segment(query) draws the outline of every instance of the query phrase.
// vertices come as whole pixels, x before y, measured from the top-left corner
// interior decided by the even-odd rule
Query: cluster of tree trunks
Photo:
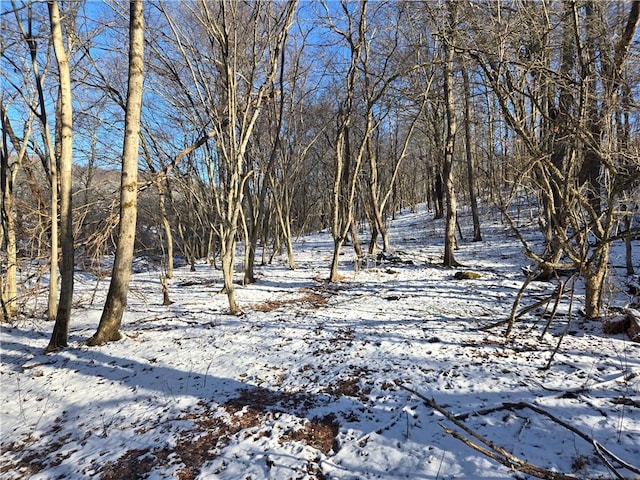
[[[114,20],[128,18],[129,27],[118,29],[85,15],[80,2],[13,2],[3,10],[11,40],[3,51],[3,79],[11,88],[0,101],[2,120],[1,180],[3,192],[0,240],[6,249],[1,288],[3,318],[18,315],[20,248],[49,266],[47,317],[56,322],[48,351],[66,346],[73,294],[73,271],[78,249],[98,256],[108,250],[115,254],[110,289],[98,330],[89,343],[99,344],[119,338],[134,251],[153,244],[164,258],[164,287],[173,275],[174,248],[193,266],[203,257],[215,265],[219,256],[230,313],[241,312],[234,295],[237,241],[243,240],[242,283],[253,283],[260,245],[264,264],[285,248],[289,267],[296,268],[292,239],[298,233],[329,227],[333,240],[333,256],[328,269],[328,281],[339,281],[342,249],[350,242],[357,257],[392,251],[385,218],[401,208],[425,202],[444,223],[443,265],[456,267],[455,249],[462,236],[459,202],[464,198],[469,206],[473,241],[482,241],[478,201],[496,202],[523,243],[527,255],[539,265],[540,278],[555,279],[560,268],[575,269],[585,282],[584,315],[597,319],[603,312],[612,241],[625,241],[627,273],[633,273],[631,239],[639,229],[634,223],[640,167],[631,113],[638,80],[630,52],[640,19],[640,0],[608,4],[591,0],[523,5],[395,2],[207,2],[196,0],[174,5],[148,1],[155,21],[145,27],[142,2],[131,1],[128,13],[116,4],[107,8]],[[516,202],[524,198],[534,205],[545,248],[524,238]],[[99,187],[97,161],[103,156],[120,165],[117,198]],[[129,42],[127,75],[112,67],[124,59],[105,55],[106,30]],[[368,254],[360,245],[358,223],[369,224]]]

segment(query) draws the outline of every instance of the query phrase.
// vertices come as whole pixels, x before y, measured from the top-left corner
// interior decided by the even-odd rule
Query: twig
[[[551,364],[564,338],[568,332],[572,321],[572,311],[575,289],[575,280],[576,276],[575,275],[569,280],[573,280],[571,291],[567,323],[564,330],[561,335],[556,346],[543,370],[548,370],[551,366]]]
[[[539,300],[533,304],[523,308],[515,315],[515,319],[518,319],[530,312],[549,303],[554,299],[557,301],[559,297],[559,293],[556,289],[554,292],[543,298]]]
[[[534,279],[538,273],[538,267],[537,269],[529,273],[526,278],[513,303],[511,313],[509,318],[507,322],[508,326],[504,336],[508,337],[512,329],[516,319],[516,312],[524,295],[524,293],[527,287]]]
[[[440,424],[444,431],[467,445],[475,450],[496,461],[514,470],[520,471],[528,475],[547,480],[579,480],[578,477],[561,473],[551,471],[537,466],[520,459],[514,455],[502,456],[489,450],[467,438],[452,429]]]
[[[509,323],[512,320],[508,319],[505,319],[507,320],[501,320],[478,328],[477,330],[480,331],[488,331],[493,329],[504,325]]]
[[[636,467],[621,459],[611,452],[600,445],[600,443],[593,439],[593,444],[597,451],[601,450],[612,459],[617,462],[621,465],[626,469],[630,471],[635,473],[640,474],[640,469]]]
[[[561,280],[556,272],[556,277],[558,281],[558,294],[555,299],[554,305],[550,314],[547,322],[545,327],[540,335],[539,340],[543,340],[544,337],[554,319],[560,304],[560,301],[563,294],[566,283]]]
[[[594,443],[594,448],[598,456],[603,462],[613,473],[618,479],[624,480],[624,477],[618,473],[617,469],[613,466],[600,450],[598,442]]]
[[[532,311],[548,303],[555,298],[557,298],[557,292],[554,291],[552,294],[541,299],[517,312],[516,311],[521,299],[516,300],[518,303],[508,319],[498,321],[482,327],[478,328],[478,331],[487,331],[504,325],[508,325],[505,335],[507,338],[511,333],[515,320]]]

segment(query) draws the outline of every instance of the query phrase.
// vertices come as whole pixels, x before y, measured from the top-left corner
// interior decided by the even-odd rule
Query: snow
[[[69,349],[44,356],[52,324],[24,316],[15,325],[2,325],[0,478],[7,479],[270,479],[471,479],[534,478],[501,465],[446,432],[445,427],[479,443],[426,401],[432,401],[479,435],[533,465],[582,478],[613,478],[613,472],[603,464],[591,444],[553,418],[561,420],[636,468],[640,465],[640,348],[623,335],[604,335],[600,321],[586,321],[577,312],[582,290],[576,291],[570,327],[549,367],[545,368],[569,319],[566,298],[544,339],[539,338],[547,322],[539,309],[519,318],[509,339],[504,337],[504,327],[480,329],[506,319],[524,279],[521,269],[527,264],[517,239],[493,219],[484,217],[483,243],[462,242],[456,256],[465,268],[482,274],[478,280],[455,280],[455,270],[441,268],[442,223],[423,210],[401,213],[390,225],[395,258],[354,268],[352,252],[346,246],[340,268],[346,279],[338,284],[327,284],[332,242],[327,231],[301,238],[295,245],[297,271],[288,270],[285,257],[257,269],[258,283],[236,288],[243,316],[226,315],[226,296],[220,294],[221,272],[203,263],[179,269],[169,284],[172,306],[163,306],[158,270],[134,273],[121,341],[90,349],[84,343],[96,329],[108,284],[89,275],[78,273]],[[611,303],[619,307],[633,300],[624,294],[624,271],[619,269],[611,288]],[[553,290],[552,284],[533,283],[522,306]],[[613,465],[624,478],[638,478],[614,459]],[[621,246],[615,246],[613,265],[624,265]],[[640,241],[634,244],[637,265]],[[551,418],[525,405],[550,413]]]

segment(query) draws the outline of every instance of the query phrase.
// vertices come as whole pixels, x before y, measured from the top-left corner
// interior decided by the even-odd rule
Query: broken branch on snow
[[[512,469],[546,480],[579,480],[575,476],[549,470],[530,463],[516,456],[490,441],[463,423],[462,420],[467,418],[469,414],[460,415],[456,416],[441,407],[434,399],[430,399],[422,394],[396,380],[396,385],[423,400],[427,406],[437,411],[459,428],[484,445],[480,445],[470,438],[440,423],[446,433],[461,441],[473,449],[498,462]],[[541,408],[526,402],[519,402],[515,403],[505,402],[500,406],[475,413],[481,415],[502,410],[520,410],[526,408],[545,416],[554,422],[574,433],[593,446],[595,452],[609,470],[618,478],[624,478],[612,462],[617,462],[622,468],[640,475],[640,469],[618,457],[595,440],[571,425]]]

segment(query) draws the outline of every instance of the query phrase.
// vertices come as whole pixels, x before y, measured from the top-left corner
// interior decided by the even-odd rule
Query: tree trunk
[[[97,331],[88,342],[89,345],[99,345],[121,339],[120,328],[123,314],[126,306],[134,248],[137,216],[138,170],[138,156],[144,73],[144,29],[143,0],[132,0],[130,5],[128,90],[125,117],[125,132],[123,148],[120,195],[120,214],[119,229],[111,281],[105,304]]]
[[[287,216],[286,220],[284,224],[283,232],[287,253],[287,257],[290,270],[295,270],[297,268],[295,260],[293,245],[293,238],[291,230],[290,207],[287,207]]]
[[[585,282],[585,317],[588,319],[596,319],[600,317],[603,300],[603,294],[604,282],[606,274],[609,255],[609,246],[607,244],[602,247],[602,252],[596,255],[600,256],[594,270],[583,273]]]
[[[159,198],[159,205],[166,244],[166,278],[169,279],[173,278],[174,268],[174,253],[172,232],[166,207],[166,195],[165,188],[158,184]]]
[[[39,72],[35,52],[32,52],[32,61],[33,67],[36,77],[36,83],[38,91],[40,109],[39,116],[43,128],[42,133],[46,154],[46,160],[48,164],[50,187],[50,223],[49,227],[50,247],[50,261],[49,272],[50,274],[47,307],[47,319],[54,321],[57,315],[59,247],[58,228],[58,181],[57,166],[55,156],[55,150],[51,139],[51,135],[42,85],[43,80]]]
[[[434,220],[440,219],[444,218],[444,200],[445,194],[443,184],[443,177],[442,170],[437,166],[434,170],[433,189],[432,187],[434,203],[433,201],[434,209]],[[441,149],[437,149],[439,153]]]
[[[56,319],[57,315],[58,288],[59,250],[58,223],[58,179],[57,168],[54,151],[51,143],[48,126],[45,124],[45,142],[49,143],[49,158],[50,162],[49,166],[51,186],[50,197],[50,227],[49,231],[50,239],[50,273],[47,308],[47,318],[52,321]]]
[[[49,289],[47,305],[47,316],[48,320],[54,320],[57,314],[58,280],[58,192],[57,187],[58,183],[56,162],[47,113],[47,104],[44,93],[44,78],[40,71],[38,60],[38,44],[36,38],[32,31],[31,10],[29,9],[28,32],[24,27],[19,17],[18,9],[13,10],[16,17],[16,22],[19,26],[21,34],[28,46],[38,99],[38,110],[36,114],[42,125],[42,136],[44,148],[44,154],[38,152],[51,187],[50,198],[50,212],[49,216],[51,223],[48,229],[50,240],[50,272]],[[48,230],[45,225],[42,230]]]
[[[240,313],[241,310],[236,302],[235,297],[234,285],[233,281],[234,275],[235,251],[236,244],[235,237],[235,228],[232,234],[223,232],[221,236],[221,259],[224,285],[221,292],[227,295],[229,307],[229,313],[233,315]]]
[[[289,267],[292,271],[296,269],[296,265],[293,247],[293,241],[291,229],[291,217],[290,213],[291,209],[291,203],[290,196],[288,192],[288,187],[284,185],[282,193],[278,199],[274,194],[274,202],[281,231],[285,241]],[[275,193],[275,179],[272,175],[270,179],[272,185],[272,189]],[[280,233],[276,230],[274,233],[274,238],[279,237]]]
[[[257,249],[258,235],[259,230],[258,225],[258,218],[256,218],[256,210],[263,210],[260,206],[255,207],[253,198],[249,198],[245,192],[245,197],[248,211],[241,210],[241,219],[243,228],[244,242],[244,266],[243,285],[248,285],[256,282],[254,268]],[[260,197],[258,201],[263,201]]]
[[[362,259],[363,255],[363,251],[357,233],[356,223],[352,215],[349,229],[351,237],[353,247],[357,257]]]
[[[625,248],[625,262],[627,275],[632,275],[635,273],[633,264],[631,228],[632,226],[632,218],[633,212],[628,211],[628,207],[625,203],[621,207],[621,211],[625,212],[623,220],[624,230],[625,234],[624,238]]]
[[[0,175],[3,193],[2,204],[2,231],[0,237],[0,246],[4,243],[6,247],[7,263],[6,270],[0,278],[0,284],[2,305],[2,320],[8,321],[17,315],[17,249],[15,229],[15,214],[13,210],[13,180],[11,171],[8,164],[9,157],[8,153],[6,139],[4,139],[2,155],[2,163],[0,167]],[[3,132],[5,131],[4,126],[5,115],[3,110]]]
[[[338,132],[334,154],[335,168],[332,196],[332,233],[334,241],[334,250],[330,270],[329,281],[333,282],[339,281],[343,278],[338,273],[341,249],[345,241],[350,224],[351,205],[349,203],[348,187],[350,183],[350,155],[348,131],[349,129],[349,116],[340,119],[342,124]]]
[[[370,237],[368,251],[368,255],[376,255],[378,246],[377,242],[377,238],[379,233],[377,229],[377,222],[370,218],[369,221],[370,233]]]
[[[2,143],[2,150],[0,154],[0,183],[2,190],[2,206],[0,224],[0,245],[4,244],[6,248],[6,270],[0,278],[0,294],[2,319],[8,321],[17,315],[17,273],[18,267],[16,232],[15,225],[16,215],[13,204],[15,179],[22,161],[25,156],[34,116],[32,113],[27,123],[22,142],[17,138],[12,128],[3,102],[0,106],[1,121],[3,134]],[[8,148],[9,138],[18,153],[14,165],[9,164],[9,152]]]
[[[472,216],[474,234],[473,239],[474,242],[482,241],[476,191],[475,165],[474,156],[472,150],[471,125],[472,120],[471,113],[471,96],[469,76],[466,66],[462,71],[465,94],[465,148],[467,168],[467,176]]]
[[[60,141],[58,158],[60,186],[60,226],[62,253],[61,284],[60,296],[54,329],[49,343],[46,349],[47,353],[68,346],[68,331],[71,313],[74,284],[74,259],[72,201],[72,157],[73,153],[72,130],[73,114],[72,107],[71,84],[68,56],[64,45],[59,11],[57,1],[48,3],[49,9],[52,39],[58,65],[59,77],[59,108],[56,120],[60,127]]]
[[[339,259],[342,246],[344,242],[344,238],[334,238],[334,246],[330,271],[329,282],[337,282],[342,280],[343,278],[339,273]]]
[[[335,175],[334,184],[332,208],[332,234],[334,242],[334,246],[331,265],[330,267],[329,282],[337,282],[343,278],[339,275],[339,259],[341,250],[345,237],[343,223],[342,203],[341,187],[342,175],[340,169],[343,168],[343,161],[339,150],[336,154],[336,163],[337,171]]]
[[[378,172],[376,153],[372,147],[372,140],[368,138],[367,143],[370,171],[370,176],[368,184],[369,188],[369,195],[371,215],[373,219],[371,231],[371,238],[369,248],[370,254],[375,248],[378,234],[382,235],[383,245],[383,252],[388,253],[390,250],[390,245],[388,232],[384,223],[382,212],[380,206],[378,191],[379,191]],[[373,228],[374,221],[376,228]]]
[[[457,129],[454,95],[454,48],[445,40],[444,45],[445,62],[444,67],[444,94],[446,113],[446,133],[444,153],[443,178],[446,200],[446,216],[443,266],[448,267],[453,267],[458,265],[454,255],[456,244],[456,238],[457,208],[453,169],[455,138]],[[457,18],[457,5],[452,2],[447,2],[449,13],[448,25],[447,29],[449,33],[448,38],[452,39],[455,33]]]

